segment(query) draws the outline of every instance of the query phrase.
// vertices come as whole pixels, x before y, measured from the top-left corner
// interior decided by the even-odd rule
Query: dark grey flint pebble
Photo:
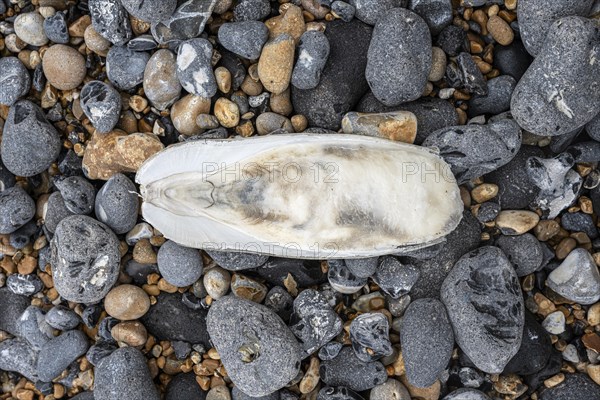
[[[95,371],[94,397],[97,399],[110,400],[119,400],[123,399],[134,400],[159,400],[160,398],[158,391],[152,380],[145,356],[138,349],[131,347],[124,347],[114,351],[113,353],[101,360]]]
[[[6,284],[8,288],[16,294],[30,296],[37,293],[43,289],[44,285],[41,280],[36,274],[32,274],[26,275],[16,273],[8,276],[6,280]]]
[[[268,39],[269,33],[268,29],[265,24],[259,21],[242,21],[223,24],[219,29],[218,36],[219,41],[223,47],[238,55],[247,59],[254,60],[259,58],[261,53],[262,48]]]
[[[360,20],[370,25],[375,25],[379,18],[386,14],[390,9],[400,7],[406,6],[406,0],[349,0],[348,2],[355,7],[355,16]]]
[[[372,277],[375,283],[387,294],[396,299],[408,293],[419,278],[420,273],[417,268],[410,264],[403,264],[396,258],[392,256],[385,256],[380,258],[378,267]]]
[[[81,321],[80,317],[73,311],[66,307],[61,305],[57,305],[49,310],[45,315],[45,319],[48,324],[56,329],[63,331],[73,329],[77,327]]]
[[[329,260],[328,263],[329,268],[328,271],[328,280],[332,288],[338,292],[346,294],[351,294],[360,291],[367,283],[367,278],[360,278],[354,275],[346,266],[343,260]]]
[[[120,0],[123,6],[129,14],[141,20],[148,22],[159,22],[169,18],[174,12],[177,6],[177,0]]]
[[[566,150],[573,156],[575,163],[594,163],[600,161],[600,142],[594,141],[584,141],[586,142],[581,142],[570,145]]]
[[[0,193],[0,234],[9,234],[15,231],[24,225],[34,217],[35,213],[35,203],[31,197],[19,186],[14,186],[1,192]]]
[[[213,49],[212,45],[207,39],[197,38],[183,42],[179,47],[177,55],[177,76],[183,88],[188,92],[195,95],[206,98],[210,98],[216,94],[217,90],[217,86],[211,62]]]
[[[339,20],[328,23],[325,35],[330,45],[330,53],[321,75],[319,85],[313,89],[303,90],[292,86],[292,103],[296,112],[306,116],[310,127],[317,127],[335,130],[340,128],[343,115],[352,109],[367,91],[369,87],[365,77],[365,70],[367,62],[367,54],[371,38],[372,28],[356,19],[347,23]]]
[[[301,344],[303,358],[305,358],[336,337],[343,330],[343,323],[341,319],[328,303],[324,295],[313,289],[308,289],[303,291],[294,299],[293,312],[291,319],[290,328],[293,333],[299,340]]]
[[[259,21],[269,16],[271,12],[271,8],[269,0],[240,0],[233,10],[235,21],[246,21],[250,20]]]
[[[276,314],[280,316],[284,322],[288,323],[293,310],[293,299],[291,295],[287,291],[287,290],[280,286],[273,286],[269,291],[266,296],[264,301],[264,305],[272,309]]]
[[[101,81],[90,81],[83,86],[80,95],[80,104],[83,111],[94,127],[99,133],[106,133],[111,131],[116,125],[119,120],[121,108],[121,97],[118,91],[111,86]]]
[[[475,125],[459,126],[444,128],[432,133],[423,143],[424,146],[437,148],[444,159],[450,166],[459,184],[465,183],[471,179],[476,178],[495,170],[509,162],[517,153],[521,145],[521,130],[514,120],[505,119],[485,125]]]
[[[90,347],[86,353],[86,357],[91,364],[97,367],[102,359],[108,356],[117,349],[116,345],[106,341],[98,340],[95,344]]]
[[[289,383],[300,370],[301,358],[301,348],[291,331],[279,317],[268,308],[259,304],[233,296],[225,296],[212,304],[207,317],[207,328],[212,342],[218,352],[232,382],[245,393],[255,397],[268,395],[280,389]]]
[[[327,281],[327,277],[320,268],[320,263],[313,260],[305,260],[281,258],[274,257],[269,259],[266,263],[256,270],[260,276],[273,285],[277,285],[284,286],[285,280],[290,273],[299,287],[307,287],[320,284]]]
[[[159,44],[167,44],[175,46],[181,41],[197,37],[201,35],[204,29],[205,24],[211,15],[217,0],[197,1],[199,0],[184,0],[177,2],[178,6],[171,17],[157,23],[152,23],[151,30],[153,36]]]
[[[447,26],[452,22],[452,5],[451,0],[436,0],[432,1],[422,0],[410,0],[408,6],[409,9],[423,18],[429,27],[432,36],[436,36]]]
[[[488,88],[487,83],[477,65],[470,54],[466,52],[462,52],[456,57],[456,61],[448,63],[446,70],[446,80],[450,86],[456,88],[464,90],[465,92],[483,96],[488,93]]]
[[[351,347],[344,347],[336,357],[331,360],[323,361],[320,367],[320,376],[323,382],[331,386],[344,386],[350,389],[358,392],[370,389],[388,380],[385,368],[380,361],[364,362],[357,358],[356,354]]]
[[[522,342],[518,351],[506,366],[503,372],[505,374],[531,375],[541,370],[547,363],[552,351],[552,343],[549,333],[537,321],[534,315],[526,310]]]
[[[512,93],[516,85],[516,81],[511,75],[503,75],[487,81],[488,91],[488,95],[474,95],[469,101],[468,115],[472,117],[484,114],[499,114],[510,109],[510,104]]]
[[[539,54],[545,42],[549,30],[554,21],[562,17],[573,16],[578,16],[587,17],[595,0],[563,0],[548,2],[541,0],[523,0],[518,2],[517,10],[517,14],[519,26],[519,33],[527,51],[534,57]]]
[[[53,274],[55,288],[62,297],[70,301],[82,303],[94,303],[100,301],[107,294],[118,278],[120,263],[119,241],[114,233],[106,225],[87,216],[73,215],[62,220],[55,231],[55,235],[51,242]]]
[[[9,244],[17,249],[22,249],[30,243],[32,242],[33,235],[35,235],[39,230],[39,229],[35,221],[33,219],[9,235]]]
[[[452,392],[443,398],[442,400],[491,400],[491,398],[484,393],[476,389],[462,388]]]
[[[353,320],[350,326],[350,338],[352,343],[352,347],[356,355],[361,361],[368,362],[377,360],[383,357],[390,356],[393,352],[392,345],[389,338],[389,325],[387,317],[381,313],[366,313],[358,316]]]
[[[144,34],[138,36],[131,40],[127,44],[127,48],[136,52],[143,51],[150,51],[156,49],[158,45],[152,36],[148,34]]]
[[[478,220],[482,223],[486,223],[491,221],[495,219],[501,210],[500,204],[493,202],[489,201],[481,204],[478,210],[476,216]]]
[[[600,113],[599,113],[589,122],[585,125],[585,129],[588,135],[592,139],[600,142]]]
[[[61,12],[56,12],[55,14],[45,18],[44,23],[44,32],[48,39],[54,43],[65,44],[69,42],[69,35],[67,22],[66,18],[65,13]]]
[[[275,392],[267,395],[256,397],[247,395],[243,392],[236,386],[234,386],[231,392],[231,396],[232,400],[280,400],[280,392]]]
[[[320,390],[317,396],[317,400],[364,400],[364,398],[359,394],[348,388],[343,386],[334,387],[326,386]]]
[[[576,373],[572,374],[565,374],[565,380],[558,385],[543,391],[540,396],[540,400],[569,400],[573,399],[582,400],[595,400],[600,398],[600,386],[590,379],[588,375],[581,373]]]
[[[201,344],[210,349],[209,338],[206,329],[206,320],[207,310],[203,309],[194,310],[188,307],[183,303],[181,294],[177,293],[172,294],[166,293],[161,293],[157,298],[156,304],[152,305],[147,313],[140,319],[150,334],[154,335],[158,340],[183,341],[195,344]]]
[[[165,400],[206,400],[206,393],[201,389],[196,380],[196,376],[192,371],[187,373],[181,373],[173,377],[167,386],[166,391]]]
[[[469,44],[466,32],[460,26],[450,25],[445,28],[442,31],[438,36],[436,44],[449,56],[454,57],[460,55],[458,54],[469,49]]]
[[[491,246],[485,246],[466,254],[458,261],[448,275],[442,286],[441,297],[450,318],[458,345],[479,369],[488,373],[501,373],[508,362],[517,352],[521,344],[524,322],[524,311],[523,298],[516,273],[507,258],[499,248]]]
[[[351,273],[360,278],[367,278],[373,275],[377,269],[379,258],[377,257],[369,257],[371,258],[355,259],[350,259],[344,260],[346,266],[350,271]]]
[[[9,288],[0,288],[0,329],[16,336],[19,336],[18,320],[30,304],[30,300],[27,297],[13,293]]]
[[[561,220],[561,225],[566,229],[571,231],[580,232],[585,232],[590,239],[595,239],[598,235],[598,230],[594,223],[591,215],[581,212],[577,212],[573,213],[566,213],[562,215]]]
[[[0,86],[3,90],[0,90],[0,104],[11,106],[20,98],[26,95],[29,91],[31,84],[31,78],[26,68],[20,60],[16,57],[5,57],[0,59]]]
[[[4,165],[0,157],[0,192],[1,192],[15,185],[16,183],[16,178]]]
[[[447,366],[452,354],[454,343],[454,337],[448,316],[444,306],[439,300],[423,298],[412,302],[408,307],[403,317],[400,332],[400,338],[402,345],[402,354],[406,369],[406,377],[411,384],[418,387],[429,387],[436,381]]]
[[[185,287],[191,285],[199,279],[202,274],[203,268],[203,264],[200,252],[196,249],[184,247],[168,239],[160,248],[157,255],[157,262],[160,273],[167,282],[178,287]]]
[[[136,187],[130,179],[122,174],[119,173],[112,176],[102,187],[98,193],[95,200],[95,213],[99,221],[108,225],[115,233],[120,234],[130,231],[135,225],[137,221],[138,209],[139,204]]]
[[[594,118],[600,109],[600,92],[594,89],[600,86],[600,71],[590,59],[599,43],[598,21],[579,17],[564,17],[552,24],[544,45],[536,58],[521,79],[514,90],[511,102],[511,113],[522,128],[541,136],[556,136],[570,132],[582,126]]]
[[[494,45],[494,60],[493,64],[495,68],[499,69],[503,75],[511,75],[517,82],[523,76],[533,59],[527,52],[522,42],[516,38],[509,46]]]
[[[106,39],[115,45],[119,46],[124,44],[132,38],[132,31],[128,13],[119,0],[89,0],[88,5],[94,30]]]
[[[3,163],[9,171],[18,176],[30,177],[46,170],[58,157],[62,144],[58,133],[54,127],[49,123],[40,107],[27,100],[17,101],[10,109],[7,120],[5,122],[0,150]]]
[[[536,237],[528,232],[524,234],[515,236],[510,236],[500,235],[496,241],[495,245],[502,249],[505,254],[514,267],[515,271],[520,278],[536,271],[542,266],[543,258],[543,251],[540,243]]]
[[[45,207],[43,211],[44,228],[51,233],[54,233],[59,223],[65,218],[73,214],[66,206],[64,200],[59,192],[53,192],[49,197]]]
[[[37,366],[38,378],[43,381],[50,382],[55,378],[74,361],[80,356],[85,354],[88,349],[89,345],[87,337],[82,331],[76,330],[72,330],[64,333],[50,340],[41,348],[38,359]]]
[[[330,48],[329,42],[326,35],[322,32],[318,31],[306,31],[300,38],[297,60],[292,73],[291,82],[293,86],[299,89],[312,89],[318,86],[321,78],[321,74],[325,66],[329,56]]]
[[[46,323],[44,313],[39,307],[33,306],[29,306],[22,314],[17,323],[19,334],[19,336],[27,341],[31,346],[31,347],[37,351],[41,349],[48,341],[54,337],[52,327]]]
[[[401,8],[395,8],[388,11],[377,20],[368,52],[368,60],[365,72],[366,78],[375,97],[387,106],[394,106],[418,99],[424,92],[432,62],[431,37],[427,25],[421,17],[411,11]]]
[[[77,396],[72,397],[72,400],[94,400],[94,396],[93,392],[82,392],[76,395]]]
[[[256,268],[266,263],[269,257],[264,255],[256,254],[252,253],[234,252],[211,250],[205,249],[205,252],[220,266],[225,269],[232,271],[236,271]]]
[[[107,53],[106,64],[107,78],[118,88],[124,90],[128,90],[133,88],[143,82],[144,71],[150,57],[148,53],[144,52],[134,51],[124,46],[112,46]]]
[[[25,340],[18,338],[8,339],[0,342],[0,353],[3,357],[0,357],[0,370],[17,372],[30,380],[34,382],[38,381],[36,363],[37,365],[38,353]]]
[[[87,215],[94,209],[95,195],[95,188],[87,179],[81,176],[72,176],[63,179],[57,180],[55,184],[62,196],[66,208],[73,213]]]
[[[337,356],[342,349],[344,347],[342,343],[333,341],[322,346],[318,353],[319,360],[326,361],[331,360]]]

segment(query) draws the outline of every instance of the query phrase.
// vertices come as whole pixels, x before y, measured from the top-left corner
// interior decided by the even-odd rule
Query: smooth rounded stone
[[[581,373],[576,373],[572,374],[565,374],[565,380],[561,383],[551,388],[549,388],[541,392],[539,399],[542,400],[569,400],[573,399],[582,400],[594,400],[600,398],[600,386],[591,379],[588,375]]]
[[[159,270],[164,279],[171,284],[178,287],[185,287],[191,285],[199,279],[202,274],[203,268],[202,258],[198,250],[181,246],[172,241],[168,240],[160,247],[157,257],[157,262]]]
[[[379,259],[379,264],[372,278],[382,290],[393,298],[396,299],[408,293],[419,278],[420,274],[419,270],[411,264],[404,264],[396,258],[392,256],[384,256]]]
[[[224,385],[220,385],[222,386],[218,386],[211,388],[207,394],[206,400],[232,400],[230,391],[228,387]]]
[[[16,336],[20,335],[18,324],[19,319],[21,316],[30,305],[30,299],[24,296],[16,294],[7,288],[0,288],[0,330],[4,331]]]
[[[201,344],[210,349],[209,338],[206,329],[206,319],[207,311],[204,309],[193,309],[189,308],[183,303],[181,294],[177,293],[171,294],[162,292],[157,298],[157,301],[140,320],[144,325],[150,334],[154,336],[157,340],[183,341],[194,344]]]
[[[165,49],[160,49],[152,55],[147,63],[144,71],[143,84],[145,94],[148,99],[154,106],[160,110],[164,110],[176,101],[180,94],[182,88],[177,75],[178,68],[175,54],[169,50]]]
[[[518,278],[512,266],[502,251],[496,247],[485,246],[466,254],[458,261],[443,283],[441,291],[441,299],[446,307],[454,331],[456,342],[477,368],[488,373],[501,373],[508,362],[518,351],[521,344],[524,322],[524,304]]]
[[[298,59],[293,70],[291,80],[291,84],[298,89],[313,89],[317,87],[320,81],[322,72],[325,67],[330,51],[330,46],[327,37],[323,32],[317,31],[306,31],[300,38],[298,50]]]
[[[417,120],[415,114],[405,111],[394,111],[383,113],[364,113],[350,112],[346,114],[342,120],[342,129],[344,133],[380,137],[388,139],[412,144],[416,138],[417,130]]]
[[[528,52],[535,57],[541,52],[548,34],[553,23],[562,17],[575,16],[587,17],[595,0],[562,0],[549,3],[542,0],[522,0],[517,3],[517,14],[519,25],[519,32],[524,45]]]
[[[112,176],[102,187],[98,193],[95,200],[95,213],[99,221],[103,222],[111,228],[116,234],[122,234],[131,230],[137,222],[138,208],[139,203],[136,188],[132,181],[123,174],[118,173]]]
[[[203,280],[203,284],[209,296],[214,299],[218,299],[224,296],[229,290],[231,282],[231,274],[226,270],[222,268],[218,267],[213,267],[204,273]]]
[[[37,275],[33,274],[26,275],[22,274],[15,273],[8,276],[6,280],[6,284],[8,288],[16,294],[30,296],[39,292],[44,288],[44,284]]]
[[[205,1],[188,0],[176,2],[178,5],[173,15],[166,19],[151,25],[151,33],[158,43],[162,45],[168,45],[174,48],[182,41],[200,36],[204,30],[205,25],[210,17],[217,2],[216,0]]]
[[[144,290],[137,286],[128,284],[124,284],[113,288],[109,291],[104,300],[104,306],[107,313],[111,316],[120,320],[135,320],[140,318],[147,313],[150,307],[150,299]]]
[[[132,50],[137,52],[144,51],[150,51],[155,49],[159,46],[151,35],[145,34],[136,37],[128,42],[126,47]]]
[[[61,44],[57,44],[48,48],[44,55],[42,63],[44,74],[50,84],[60,90],[69,90],[74,89],[82,83],[87,73],[84,57],[75,49],[66,45]]]
[[[367,283],[367,278],[360,278],[354,275],[346,266],[343,260],[329,260],[328,264],[329,268],[328,273],[328,280],[333,289],[344,294],[351,294],[360,291]]]
[[[80,104],[81,108],[96,130],[101,133],[111,132],[119,120],[121,108],[121,97],[117,90],[105,83],[100,81],[91,81],[84,85],[80,94]]]
[[[380,361],[364,362],[358,359],[353,349],[347,346],[343,348],[337,356],[331,360],[322,361],[319,372],[322,381],[328,385],[333,386],[344,386],[354,391],[358,392],[370,389],[380,384],[384,383],[387,379],[385,368]]]
[[[44,31],[44,17],[37,12],[32,12],[28,13],[22,13],[17,16],[14,21],[14,31],[20,40],[28,44],[35,46],[42,46],[48,43],[48,39]]]
[[[269,31],[265,24],[259,21],[250,21],[232,22],[221,25],[218,32],[218,38],[221,45],[230,51],[246,59],[255,60],[259,58],[261,53],[262,48],[268,39],[269,35]]]
[[[270,15],[271,11],[271,7],[268,0],[240,0],[234,8],[233,12],[235,21],[259,21]]]
[[[258,303],[262,303],[267,293],[267,287],[258,281],[243,275],[237,273],[232,275],[231,284],[231,291],[233,295]]]
[[[293,308],[293,312],[290,323],[290,328],[293,333],[299,340],[301,344],[302,358],[306,358],[338,335],[343,330],[343,323],[341,319],[328,303],[326,297],[319,292],[313,289],[308,289],[303,291],[294,299]]]
[[[121,0],[121,3],[129,14],[143,21],[154,23],[168,19],[174,12],[177,6],[177,0],[153,0],[149,1],[145,0]]]
[[[522,342],[519,350],[506,366],[503,372],[505,374],[531,375],[541,370],[547,363],[552,351],[552,343],[549,335],[536,319],[534,315],[529,312],[525,312],[525,322]]]
[[[82,392],[76,395],[77,396],[72,397],[72,400],[94,400],[94,396],[93,392]]]
[[[19,186],[14,186],[1,192],[0,193],[0,234],[10,234],[23,226],[35,216],[35,203],[27,193]]]
[[[280,400],[280,392],[275,392],[267,395],[256,397],[247,395],[243,392],[235,385],[232,389],[231,394],[232,400],[254,400],[252,399],[261,400]]]
[[[329,386],[325,386],[318,392],[316,400],[364,400],[364,398],[354,391],[348,388],[343,386],[333,387]]]
[[[45,317],[46,322],[51,326],[56,329],[63,331],[74,329],[81,323],[81,319],[75,312],[64,306],[58,305],[49,310],[46,314]]]
[[[435,44],[442,49],[449,57],[457,57],[460,53],[469,49],[469,43],[466,32],[461,27],[454,25],[447,25],[440,33]]]
[[[291,331],[273,311],[266,307],[247,300],[232,296],[226,296],[214,302],[209,310],[207,318],[207,327],[211,341],[217,350],[232,382],[245,393],[253,397],[264,396],[274,392],[288,384],[297,374],[300,368],[301,360],[301,348]]]
[[[103,37],[112,43],[117,46],[123,45],[133,37],[129,15],[119,0],[88,0],[88,6],[93,28]]]
[[[338,342],[333,341],[328,343],[321,347],[318,353],[319,360],[326,361],[331,360],[335,358],[343,348],[343,344]]]
[[[256,268],[265,264],[269,258],[268,256],[259,254],[238,252],[220,251],[208,249],[204,249],[205,251],[218,265],[227,270],[233,271],[237,271]]]
[[[389,378],[386,382],[376,386],[371,389],[369,400],[387,400],[391,399],[398,400],[410,400],[411,397],[409,392],[404,385],[397,380]]]
[[[58,156],[62,145],[58,132],[47,120],[41,108],[30,101],[23,100],[17,102],[10,108],[8,116],[5,122],[0,150],[2,161],[7,169],[14,175],[28,177],[36,175],[48,169]]]
[[[72,176],[56,181],[55,183],[64,201],[66,208],[71,212],[77,214],[89,214],[94,208],[95,192],[95,188],[88,180],[81,176]]]
[[[548,287],[565,298],[580,304],[586,305],[596,303],[600,298],[600,274],[596,265],[592,257],[588,251],[583,248],[577,248],[570,253],[559,266],[549,274],[546,283]]]
[[[46,37],[51,41],[55,43],[63,44],[67,44],[70,38],[65,13],[61,12],[56,12],[55,14],[48,17],[44,20],[43,26]]]
[[[593,90],[588,90],[600,85],[600,73],[588,59],[598,44],[597,32],[598,28],[597,21],[578,17],[564,17],[553,23],[547,36],[545,42],[538,55],[521,79],[514,90],[511,102],[511,113],[520,126],[530,132],[542,136],[558,136],[575,130],[593,119],[600,109],[600,95]]]
[[[445,307],[438,299],[417,299],[410,304],[403,317],[400,332],[400,340],[402,344],[402,354],[406,370],[406,376],[411,385],[423,388],[433,385],[447,366],[452,354],[454,343],[454,337],[448,316]]]
[[[117,400],[126,398],[132,400],[159,400],[160,398],[158,391],[152,380],[145,356],[138,349],[131,347],[124,347],[116,350],[111,354],[101,360],[95,371],[94,397],[99,399],[108,400]]]
[[[118,88],[122,90],[128,90],[133,88],[143,82],[146,65],[150,59],[150,55],[146,52],[134,51],[124,46],[115,45],[110,48],[107,54],[106,61],[107,78]]]
[[[15,248],[20,250],[24,248],[32,242],[33,236],[39,232],[39,229],[35,221],[33,219],[9,235],[9,244]]]
[[[44,221],[44,228],[51,233],[54,233],[59,223],[65,218],[73,214],[66,206],[64,200],[59,192],[55,192],[50,195],[47,202],[44,207],[42,217]]]
[[[196,376],[192,371],[187,373],[181,373],[174,376],[168,384],[166,389],[165,400],[206,400],[206,393],[200,387],[196,380]]]
[[[572,155],[574,159],[575,163],[584,163],[588,162],[592,163],[600,161],[600,143],[596,141],[587,141],[573,144],[568,147],[566,151]]]
[[[310,127],[318,127],[337,131],[340,127],[343,115],[354,107],[369,88],[364,72],[367,64],[367,54],[373,28],[356,20],[350,22],[336,21],[328,23],[325,35],[330,45],[330,53],[322,73],[318,86],[313,89],[303,90],[292,86],[292,103],[297,114],[304,115],[308,120]]]
[[[274,94],[281,94],[288,88],[291,78],[294,65],[295,42],[293,37],[287,33],[283,33],[269,41],[264,45],[258,62],[258,66],[257,70],[259,78],[265,89]]]
[[[280,286],[273,286],[269,291],[266,296],[264,301],[264,305],[272,309],[276,314],[280,316],[284,322],[288,322],[290,318],[291,314],[293,310],[293,299],[291,295],[285,289]]]
[[[454,62],[447,63],[446,72],[446,80],[450,87],[461,89],[466,92],[478,95],[486,95],[488,92],[487,82],[482,73],[470,54],[466,52],[461,52],[456,58]]]
[[[64,332],[64,333],[50,340],[41,348],[37,363],[37,368],[38,376],[41,381],[50,382],[55,378],[73,362],[79,357],[85,354],[88,349],[89,345],[87,337],[82,331],[75,330]]]
[[[23,313],[18,320],[17,325],[20,337],[28,341],[34,350],[40,350],[48,341],[54,337],[52,328],[45,320],[44,313],[39,307],[33,306],[29,306]]]
[[[594,223],[591,215],[581,212],[576,212],[574,213],[566,213],[561,216],[561,223],[562,227],[570,231],[583,232],[587,234],[590,239],[594,239],[598,237],[598,230]]]
[[[89,304],[97,302],[103,299],[118,278],[120,263],[119,241],[114,233],[106,225],[87,216],[73,215],[64,219],[59,223],[51,242],[53,275],[55,288],[64,299],[75,302]]]
[[[349,3],[355,7],[355,16],[361,21],[370,25],[375,25],[380,18],[388,13],[391,9],[405,6],[405,0],[350,0]]]
[[[365,73],[366,78],[375,97],[387,106],[394,106],[418,99],[424,92],[432,62],[431,37],[428,27],[421,17],[411,11],[401,8],[395,8],[388,11],[378,19],[369,48]]]
[[[346,22],[350,22],[354,18],[356,10],[353,6],[346,2],[339,0],[335,0],[337,1],[332,2],[331,7],[332,14],[334,14]]]
[[[354,259],[350,259],[344,260],[345,265],[351,273],[357,277],[362,278],[367,278],[373,275],[377,269],[379,258],[377,257],[369,257],[371,258]]]
[[[387,317],[381,313],[366,313],[358,316],[353,320],[350,326],[350,338],[352,343],[352,347],[358,359],[364,362],[374,361],[392,354],[393,352],[391,343],[389,337],[389,325]]]
[[[476,389],[462,388],[452,392],[443,398],[442,400],[491,400],[489,396],[482,392]]]
[[[210,98],[216,94],[217,90],[217,85],[211,63],[213,50],[212,45],[207,39],[197,38],[183,42],[179,47],[177,57],[177,76],[182,87],[189,93],[205,98]]]
[[[84,30],[84,40],[87,47],[92,51],[97,54],[101,56],[106,57],[108,51],[112,44],[97,32],[95,30],[91,24]]]
[[[38,382],[37,368],[38,351],[34,350],[25,340],[18,338],[12,338],[0,342],[0,354],[3,354],[0,358],[0,370],[16,372],[22,375],[33,382]]]
[[[491,172],[506,164],[515,157],[521,145],[521,129],[514,120],[505,119],[485,125],[472,125],[443,128],[430,134],[423,143],[424,146],[439,149],[440,155],[450,165],[451,169],[459,184],[463,183]]]
[[[523,277],[536,271],[542,266],[543,258],[543,251],[540,243],[534,235],[525,232],[525,234],[514,236],[501,235],[496,241],[495,245],[501,249],[505,254],[514,267],[515,271],[519,277]]]
[[[256,123],[257,133],[260,135],[266,135],[281,129],[288,133],[293,133],[294,131],[291,121],[287,118],[279,114],[272,112],[264,112],[259,115],[256,119]]]
[[[510,75],[518,82],[525,73],[533,59],[529,54],[520,40],[515,39],[509,46],[495,45],[494,48],[494,55],[493,66],[499,70],[502,75]]]
[[[11,106],[20,98],[27,95],[31,86],[31,79],[28,71],[21,61],[16,57],[5,57],[0,59],[0,86],[2,89],[0,92],[0,104]]]
[[[468,115],[472,117],[484,114],[499,114],[510,109],[510,103],[512,94],[517,82],[511,75],[503,75],[487,81],[488,91],[488,95],[474,95],[468,102]]]
[[[450,0],[436,0],[432,1],[418,0],[410,0],[407,7],[425,20],[430,30],[432,36],[436,36],[447,26],[452,22],[452,4]]]

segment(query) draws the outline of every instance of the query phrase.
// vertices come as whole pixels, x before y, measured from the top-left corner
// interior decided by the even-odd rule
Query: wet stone
[[[43,311],[39,307],[33,306],[29,306],[22,314],[17,323],[19,334],[19,336],[29,342],[32,348],[38,351],[51,339],[54,337],[52,327],[46,323]]]
[[[265,24],[259,21],[243,21],[223,24],[219,29],[218,34],[219,41],[223,47],[238,55],[247,59],[254,60],[260,57],[261,51],[269,36],[269,31]]]
[[[37,366],[38,375],[40,380],[48,382],[55,378],[74,361],[88,350],[89,346],[87,336],[81,331],[73,330],[64,333],[50,340],[41,348],[38,359]]]
[[[137,221],[138,207],[138,199],[136,187],[131,180],[122,174],[115,174],[104,184],[98,193],[95,200],[95,213],[99,221],[106,223],[116,234],[122,234],[131,230],[135,225]]]
[[[452,22],[452,4],[450,0],[437,0],[433,1],[411,0],[408,5],[408,8],[423,18],[429,27],[432,36],[436,36],[447,26]]]
[[[328,265],[329,266],[328,273],[328,280],[333,289],[341,293],[350,294],[355,293],[361,290],[361,288],[367,284],[367,278],[360,278],[354,275],[346,266],[343,260],[329,260]]]
[[[408,293],[419,278],[420,274],[419,270],[411,264],[402,264],[397,258],[390,256],[386,256],[379,259],[379,264],[376,271],[372,276],[373,279],[382,290],[393,298],[398,298]]]
[[[13,293],[26,296],[30,296],[39,292],[44,288],[44,284],[37,275],[33,274],[25,275],[16,273],[9,275],[5,282],[7,286]]]
[[[2,89],[0,92],[0,104],[11,106],[20,98],[25,96],[29,91],[31,84],[31,78],[26,68],[18,58],[14,57],[5,57],[0,59],[0,86]]]
[[[183,42],[178,49],[177,60],[177,76],[182,87],[189,93],[205,98],[210,98],[216,94],[217,90],[217,86],[211,63],[212,54],[213,50],[212,45],[207,39],[198,38]]]
[[[313,89],[317,87],[320,81],[322,72],[325,67],[327,60],[329,56],[330,48],[329,42],[326,35],[322,32],[318,31],[306,31],[300,38],[298,50],[298,59],[293,70],[291,80],[291,84],[298,89]]]
[[[198,250],[181,246],[174,242],[169,240],[162,245],[158,251],[157,260],[158,267],[161,274],[169,283],[178,287],[183,287],[191,285],[199,279],[202,274],[203,266],[201,255]]]
[[[84,86],[80,94],[80,104],[83,111],[97,131],[101,133],[106,133],[112,130],[116,125],[119,120],[121,108],[121,97],[117,90],[116,90],[106,83],[98,81],[91,81]]]
[[[118,46],[123,45],[132,38],[132,32],[129,17],[127,12],[119,0],[88,0],[88,6],[91,17],[93,27],[99,34],[112,43]]]
[[[248,21],[250,20],[259,21],[265,18],[270,15],[271,11],[271,7],[268,0],[240,0],[233,10],[234,14],[234,19],[237,21]]]
[[[12,371],[20,374],[32,381],[38,381],[37,370],[37,366],[38,352],[33,349],[27,342],[19,338],[13,338],[0,342],[0,354],[3,354],[0,358],[0,369],[6,371]]]
[[[65,15],[63,12],[57,12],[53,15],[45,18],[44,23],[44,30],[45,34],[49,40],[55,43],[65,44],[69,42],[69,35],[67,23]]]
[[[404,0],[350,0],[349,3],[355,7],[355,16],[360,20],[370,25],[375,25],[378,20],[390,10],[397,7],[403,7],[406,5]]]
[[[350,338],[352,343],[352,347],[356,354],[357,358],[364,362],[375,361],[383,357],[390,356],[393,352],[391,343],[389,339],[389,325],[387,317],[381,313],[368,313],[360,315],[353,320],[350,326]]]
[[[124,90],[128,90],[133,88],[143,82],[145,68],[150,58],[149,54],[145,52],[132,50],[124,46],[115,45],[110,48],[107,54],[106,63],[107,76],[112,83],[118,88]]]
[[[75,312],[64,306],[58,305],[49,310],[45,315],[45,319],[48,324],[54,328],[59,330],[64,331],[76,328],[80,324],[81,320],[79,316]]]
[[[448,63],[446,70],[446,79],[449,85],[454,88],[461,89],[468,93],[472,93],[476,95],[484,96],[488,94],[488,84],[481,72],[469,53],[461,52],[456,58],[456,63]]]
[[[542,265],[544,254],[540,243],[534,235],[526,233],[518,236],[509,236],[501,235],[496,241],[495,245],[502,249],[513,266],[518,276],[521,277],[528,275],[538,270]]]
[[[63,179],[57,180],[55,184],[61,194],[67,209],[72,213],[85,215],[90,213],[94,208],[95,192],[95,188],[88,180],[81,176],[72,176]]]
[[[517,82],[511,75],[503,75],[496,78],[491,79],[487,81],[488,90],[488,94],[483,96],[477,95],[473,96],[469,101],[468,115],[471,117],[484,114],[492,114],[497,115],[510,109],[510,102],[512,94]]]
[[[35,204],[33,200],[20,186],[14,186],[1,192],[0,193],[0,234],[8,234],[14,232],[33,218],[35,214]]]
[[[582,248],[577,248],[570,253],[559,266],[549,274],[546,283],[548,287],[565,298],[580,304],[592,304],[596,302],[600,299],[600,274],[596,265],[592,257],[589,252]]]
[[[9,244],[17,249],[22,249],[32,242],[32,238],[39,230],[36,222],[33,219],[9,235]]]
[[[370,389],[386,381],[387,377],[384,366],[378,361],[368,362],[364,362],[358,359],[354,351],[351,347],[344,347],[336,357],[331,360],[321,362],[320,370],[320,377],[325,384],[332,386],[344,386],[354,391],[358,392]]]
[[[120,0],[123,6],[129,14],[143,21],[150,22],[159,22],[169,18],[175,10],[177,6],[177,0]]]
[[[232,271],[237,271],[256,268],[261,266],[266,263],[269,257],[264,255],[250,253],[221,251],[205,249],[206,253],[220,266],[225,269]]]

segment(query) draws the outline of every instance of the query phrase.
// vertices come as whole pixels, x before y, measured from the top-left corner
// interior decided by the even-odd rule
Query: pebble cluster
[[[120,400],[301,400],[600,400],[600,38],[600,1],[589,0],[0,0],[0,400]],[[334,132],[372,136],[428,147],[445,158],[458,182],[465,211],[460,225],[439,244],[400,255],[350,260],[312,261],[187,248],[169,240],[139,217],[140,200],[133,177],[145,160],[170,145],[183,141],[300,132],[323,134]]]

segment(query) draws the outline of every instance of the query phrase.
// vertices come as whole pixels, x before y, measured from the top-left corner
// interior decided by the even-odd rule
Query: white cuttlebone
[[[212,139],[193,141],[169,147],[146,161],[136,175],[143,199],[142,216],[168,238],[188,247],[267,254],[276,256],[311,259],[358,258],[400,253],[440,243],[457,226],[462,216],[463,207],[458,188],[447,164],[433,152],[421,147],[377,138],[355,135],[284,134],[244,139]],[[223,166],[232,171],[236,162],[243,168],[252,165],[269,166],[273,171],[261,192],[263,200],[245,206],[238,198],[244,191],[247,176],[233,173],[223,174]],[[339,212],[353,209],[371,214],[380,225],[338,224]],[[300,178],[281,179],[281,164],[296,163],[292,171],[301,171]],[[251,208],[282,218],[252,218]],[[311,165],[326,166],[316,180]]]

